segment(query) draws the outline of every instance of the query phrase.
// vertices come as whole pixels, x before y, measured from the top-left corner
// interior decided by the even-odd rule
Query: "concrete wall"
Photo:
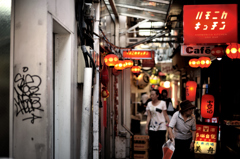
[[[14,82],[10,84],[13,91],[13,97],[11,107],[13,110],[10,114],[14,120],[11,124],[13,132],[12,150],[10,156],[16,159],[24,159],[29,158],[33,159],[62,158],[74,158],[70,156],[74,150],[73,146],[73,127],[71,124],[73,119],[72,110],[77,104],[76,100],[77,82],[77,53],[75,11],[75,0],[68,1],[60,0],[23,0],[19,1],[15,0],[13,3],[14,8],[12,12],[13,16],[12,23],[14,23],[13,27],[13,31],[11,36],[13,43],[11,48],[13,60],[11,66],[13,73],[11,76]],[[55,43],[53,33],[56,34]]]

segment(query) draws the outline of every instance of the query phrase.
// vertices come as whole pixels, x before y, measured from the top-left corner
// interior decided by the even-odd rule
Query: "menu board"
[[[212,154],[212,155],[216,153],[217,143],[217,136],[218,132],[217,126],[207,125],[201,125],[197,124],[196,129],[197,127],[196,134],[196,139],[194,149],[195,153],[206,154]]]

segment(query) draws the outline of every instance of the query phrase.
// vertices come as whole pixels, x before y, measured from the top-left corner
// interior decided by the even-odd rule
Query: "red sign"
[[[237,4],[217,4],[215,5],[185,5],[183,9],[183,19],[184,25],[183,29],[184,35],[184,44],[208,44],[231,43],[238,43],[238,24],[237,20],[238,20]]]
[[[154,52],[155,51],[147,50],[133,50],[131,51],[123,51],[123,57],[127,59],[152,59],[152,55]]]
[[[197,123],[196,140],[197,141],[213,142],[215,142],[216,144],[217,140],[217,126],[205,125],[198,125]]]

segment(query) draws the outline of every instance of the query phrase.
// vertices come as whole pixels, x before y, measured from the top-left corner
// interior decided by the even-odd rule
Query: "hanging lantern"
[[[125,64],[126,69],[127,68],[131,68],[133,65],[133,61],[131,60],[124,60]]]
[[[201,116],[204,118],[212,118],[214,113],[214,99],[213,95],[207,94],[206,94],[202,96],[201,103]]]
[[[108,55],[104,57],[104,62],[105,60],[106,65],[112,68],[115,66],[116,62],[120,61],[119,60],[118,56],[114,54],[110,53],[112,54],[108,54]]]
[[[132,73],[140,73],[140,67],[138,66],[133,66],[131,69]]]
[[[139,66],[133,66],[131,69],[132,73],[138,77],[139,73],[140,75],[140,70],[141,70]]]
[[[211,59],[208,57],[200,57],[199,60],[200,61],[200,65],[198,65],[202,68],[208,68],[211,64]]]
[[[229,58],[233,59],[240,58],[240,44],[235,43],[231,43],[226,49],[226,54]]]
[[[120,71],[124,69],[125,69],[125,65],[126,67],[125,62],[126,61],[120,60],[117,62],[116,63],[114,67],[116,70]]]
[[[215,47],[211,50],[211,54],[216,57],[217,57],[218,60],[222,60],[221,59],[224,54],[224,49],[221,47]]]
[[[199,67],[200,63],[199,59],[194,59],[196,58],[189,60],[189,63],[190,67],[196,68]]]
[[[195,101],[196,95],[197,83],[194,81],[188,81],[186,84],[186,99],[190,101]]]

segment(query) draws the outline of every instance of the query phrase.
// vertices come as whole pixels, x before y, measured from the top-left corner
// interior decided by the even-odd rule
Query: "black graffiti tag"
[[[37,75],[29,75],[31,74],[22,75],[19,73],[15,76],[14,81],[15,85],[14,87],[14,91],[16,94],[16,96],[14,96],[14,106],[15,104],[17,111],[16,110],[16,115],[17,117],[20,113],[23,115],[27,114],[31,114],[33,116],[25,118],[22,121],[31,119],[31,123],[34,124],[35,119],[42,118],[42,117],[36,115],[33,113],[37,110],[38,111],[43,111],[45,110],[41,109],[41,104],[40,99],[41,101],[40,95],[42,94],[38,93],[39,89],[39,87],[41,84],[41,78]],[[27,72],[29,68],[25,67],[23,68],[23,72]]]

